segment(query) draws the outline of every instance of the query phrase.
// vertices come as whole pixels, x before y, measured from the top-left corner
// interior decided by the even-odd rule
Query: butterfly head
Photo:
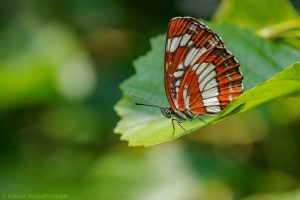
[[[165,108],[160,106],[147,104],[141,103],[134,103],[137,105],[148,106],[153,107],[160,108],[161,111],[163,115],[167,118],[171,118],[173,113],[172,109],[170,108]]]
[[[172,112],[171,108],[164,108],[162,107],[160,108],[163,115],[167,118],[171,118],[172,116]]]

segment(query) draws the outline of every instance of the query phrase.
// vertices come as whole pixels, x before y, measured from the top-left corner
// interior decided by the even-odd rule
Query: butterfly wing
[[[166,94],[172,109],[176,112],[182,112],[189,116],[211,113],[218,113],[235,98],[241,94],[242,90],[242,76],[239,70],[239,65],[232,53],[226,50],[225,46],[220,37],[205,25],[194,18],[186,17],[179,17],[171,20],[168,30],[165,52],[165,74],[164,72]]]
[[[239,69],[239,64],[233,55],[224,48],[217,47],[204,54],[204,55],[186,74],[182,81],[178,94],[178,104],[181,105],[178,110],[190,112],[194,115],[211,114],[219,113],[223,109],[234,99],[242,93],[243,88],[242,83],[243,77]]]

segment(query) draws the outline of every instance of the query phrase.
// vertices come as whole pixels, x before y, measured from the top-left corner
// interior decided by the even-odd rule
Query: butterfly
[[[243,93],[243,76],[240,70],[240,66],[234,55],[226,49],[225,45],[221,38],[213,31],[201,22],[194,18],[190,17],[176,17],[171,20],[168,27],[166,38],[164,62],[164,83],[166,95],[170,106],[166,108],[159,106],[140,103],[135,103],[138,105],[151,106],[160,108],[163,115],[168,118],[172,118],[173,136],[175,131],[174,121],[186,132],[181,123],[192,120],[200,116],[218,114],[232,101]]]

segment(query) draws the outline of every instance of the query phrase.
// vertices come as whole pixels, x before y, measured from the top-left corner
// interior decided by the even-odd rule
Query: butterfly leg
[[[216,117],[218,115],[214,113],[215,114],[206,113],[205,115],[212,117]],[[206,124],[207,124],[209,123],[204,120],[200,118],[197,118]],[[197,114],[196,117],[198,116]]]
[[[206,124],[209,124],[207,122],[197,116],[201,115],[199,114],[197,114],[197,115],[193,117],[193,119],[198,118],[198,119]]]
[[[178,125],[184,130],[187,135],[188,133],[185,128],[180,124],[185,121],[177,121]]]
[[[174,120],[175,120],[177,119],[172,119],[172,122],[173,132],[171,136],[172,139],[175,133],[175,131]]]
[[[174,121],[176,121],[179,126],[184,130],[186,134],[188,133],[185,128],[180,124],[185,121],[183,120],[178,120],[180,119],[173,118],[172,121],[173,133],[171,137],[172,138],[173,138],[175,134],[175,130]]]
[[[208,124],[206,121],[200,118],[198,118],[198,119],[206,124]]]

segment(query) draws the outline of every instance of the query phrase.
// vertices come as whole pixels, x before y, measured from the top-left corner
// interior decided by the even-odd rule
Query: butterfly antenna
[[[163,107],[155,105],[142,103],[135,102],[135,105],[149,106],[150,107],[162,108]],[[147,101],[145,99],[141,97],[136,95],[133,93],[131,93],[131,97],[132,96],[135,98],[142,99],[140,100]]]
[[[145,99],[141,97],[136,95],[137,94],[131,93],[131,96],[135,98],[139,99],[143,101],[147,101]]]
[[[160,106],[154,105],[141,103],[135,102],[135,106],[136,105],[148,106],[150,107],[163,108]]]

